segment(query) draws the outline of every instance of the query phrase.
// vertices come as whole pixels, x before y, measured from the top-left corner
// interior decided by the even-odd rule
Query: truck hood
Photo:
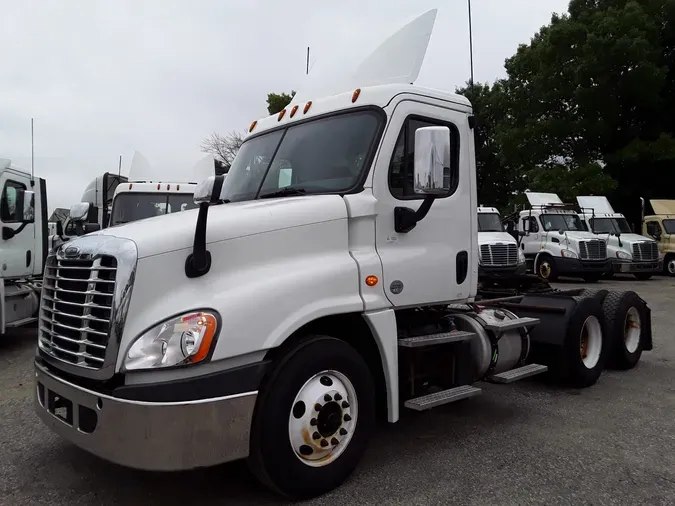
[[[288,228],[347,218],[347,210],[343,198],[337,195],[315,195],[275,199],[246,201],[212,206],[209,210],[207,232],[207,243],[211,243]],[[137,244],[139,259],[164,253],[189,248],[193,245],[198,209],[194,209],[161,216],[150,218],[123,225],[111,227],[88,235],[105,235],[131,239]]]
[[[478,245],[489,244],[496,244],[500,243],[509,244],[517,244],[517,242],[511,235],[506,232],[478,232]]]

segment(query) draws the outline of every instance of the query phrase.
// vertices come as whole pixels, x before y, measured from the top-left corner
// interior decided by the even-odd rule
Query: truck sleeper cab
[[[495,208],[479,206],[477,210],[479,258],[478,270],[479,276],[510,275],[522,275],[526,273],[526,259],[515,238],[505,231],[499,211]]]
[[[657,242],[644,236],[633,233],[627,221],[623,215],[614,211],[606,197],[590,196],[580,196],[576,198],[584,212],[580,215],[583,223],[589,230],[607,241],[608,256],[612,262],[612,273],[630,273],[640,280],[645,280],[649,279],[662,268],[660,262]]]
[[[559,276],[579,277],[588,282],[598,281],[603,275],[611,271],[611,262],[607,256],[607,244],[605,240],[585,230],[575,206],[566,205],[554,194],[526,192],[532,209],[521,211],[515,228],[525,234],[520,244],[529,266],[537,275],[546,280],[553,281]]]

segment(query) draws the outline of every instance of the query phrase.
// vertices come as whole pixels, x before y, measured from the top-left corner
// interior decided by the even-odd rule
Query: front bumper
[[[600,274],[610,272],[612,268],[612,264],[611,260],[593,261],[575,259],[571,258],[557,257],[555,260],[557,271],[562,275],[577,274],[596,273]]]
[[[511,276],[515,275],[517,276],[526,274],[526,263],[525,262],[516,265],[508,266],[501,266],[497,267],[493,266],[484,266],[479,263],[478,268],[478,272],[479,276],[495,276],[504,275]]]
[[[252,391],[212,398],[189,401],[155,402],[125,399],[89,390],[58,377],[36,360],[35,367],[35,408],[39,416],[48,427],[74,444],[104,459],[133,468],[158,471],[174,471],[214,465],[246,457],[249,451],[249,433],[258,391]]]
[[[618,260],[618,259],[613,262],[612,268],[612,272],[617,273],[639,273],[660,272],[661,266],[658,261],[650,262],[638,262],[627,260]]]

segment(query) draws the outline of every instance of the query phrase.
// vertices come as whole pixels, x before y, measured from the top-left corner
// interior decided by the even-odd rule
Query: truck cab
[[[479,206],[477,210],[479,258],[478,270],[479,276],[508,275],[521,275],[526,273],[526,264],[524,252],[519,247],[517,240],[505,230],[499,211],[493,207]]]
[[[35,178],[29,173],[15,166],[7,159],[0,159],[0,227],[2,232],[0,236],[0,338],[8,329],[35,322],[37,318],[41,285],[40,279],[43,273],[43,268],[48,246],[46,183],[44,179]]]
[[[629,224],[623,215],[615,212],[607,198],[603,196],[578,196],[577,200],[582,212],[580,216],[587,229],[607,241],[607,248],[608,256],[612,261],[612,273],[630,273],[640,280],[646,280],[661,270],[658,246],[656,241],[647,237],[633,233]]]
[[[596,282],[605,274],[611,272],[611,263],[607,255],[607,241],[586,230],[579,216],[577,206],[563,203],[556,194],[545,193],[525,192],[530,204],[530,210],[521,210],[516,229],[524,234],[521,244],[521,248],[531,269],[543,279],[553,281],[559,276],[579,277],[588,282]]]
[[[653,238],[657,241],[660,255],[665,273],[671,276],[675,276],[675,200],[649,200],[655,214],[646,216],[643,218],[643,234]]]

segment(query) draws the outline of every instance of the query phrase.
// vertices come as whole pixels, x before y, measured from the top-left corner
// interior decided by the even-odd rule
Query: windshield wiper
[[[269,198],[274,198],[278,197],[291,196],[304,195],[306,194],[306,190],[302,188],[297,188],[287,187],[276,191],[260,195],[259,197],[260,199]]]

